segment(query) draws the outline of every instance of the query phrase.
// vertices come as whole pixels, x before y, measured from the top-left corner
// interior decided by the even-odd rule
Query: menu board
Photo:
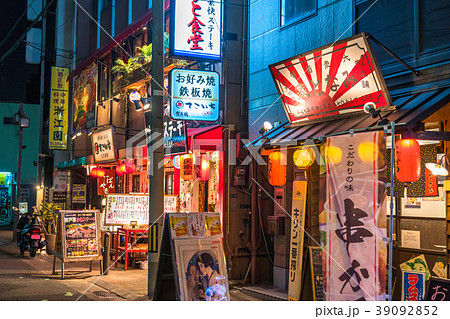
[[[137,221],[138,225],[147,225],[149,222],[149,195],[112,195],[107,195],[107,199],[105,219],[105,225],[129,225],[131,221]]]
[[[323,301],[324,297],[323,290],[323,283],[324,285],[323,277],[322,254],[322,250],[320,247],[316,247],[310,246],[309,249],[312,281],[313,289],[313,293],[314,301]]]
[[[171,213],[169,214],[170,227],[172,239],[199,238],[220,238],[223,236],[221,222],[219,213],[201,212],[190,212],[188,213]]]
[[[450,301],[450,280],[434,277],[430,277],[430,279],[428,283],[427,291],[425,299],[427,301]]]
[[[87,257],[99,256],[98,237],[98,230],[96,216],[97,216],[95,211],[79,211],[75,212],[68,212],[62,215],[62,224],[64,244],[64,255],[66,258]]]

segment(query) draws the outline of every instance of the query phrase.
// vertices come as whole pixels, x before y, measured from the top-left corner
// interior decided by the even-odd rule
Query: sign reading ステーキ
[[[384,81],[365,34],[364,33],[294,57],[269,66],[288,118],[291,123],[298,123],[311,120],[322,119],[333,115],[346,114],[362,109],[366,103],[373,102],[377,108],[390,105],[390,99]]]
[[[52,67],[50,103],[49,124],[49,149],[67,149],[68,115],[69,84],[67,81],[67,77],[69,74],[69,68],[56,67]]]
[[[94,163],[115,162],[117,157],[115,143],[115,135],[113,127],[111,127],[106,129],[97,131],[91,135],[92,149],[93,154],[94,158]]]
[[[192,59],[221,60],[221,1],[210,1],[194,0],[190,1],[182,0],[172,0],[170,4],[172,8],[170,39],[170,56],[184,57]]]
[[[163,123],[164,129],[164,154],[169,155],[182,154],[187,152],[187,147],[186,136],[185,125],[184,121],[180,120],[173,120],[169,118],[169,110],[166,108],[164,111]]]
[[[170,102],[170,116],[172,119],[198,121],[216,121],[219,117],[219,74],[211,71],[203,71],[183,69],[173,69],[170,74],[170,91],[171,95]]]

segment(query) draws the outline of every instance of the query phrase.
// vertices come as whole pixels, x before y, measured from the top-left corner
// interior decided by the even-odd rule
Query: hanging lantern
[[[191,154],[185,154],[181,156],[180,161],[180,175],[181,179],[185,180],[189,180],[193,178],[194,171],[193,158]]]
[[[91,169],[91,175],[98,178],[103,177],[104,177],[106,172],[104,168],[98,167],[94,167],[96,168]]]
[[[358,147],[358,154],[361,160],[365,162],[373,163],[374,161],[378,159],[378,146],[376,143],[372,142],[362,142]]]
[[[341,162],[342,156],[342,151],[339,147],[335,146],[327,146],[325,150],[325,158],[328,164],[336,165]]]
[[[301,169],[305,169],[312,165],[315,159],[315,155],[313,150],[311,148],[307,147],[305,148],[299,149],[294,152],[293,157],[294,163],[297,167]]]
[[[119,164],[121,165],[116,166],[116,174],[119,176],[121,176],[125,174],[125,171],[122,170],[123,167],[121,166],[124,164]]]
[[[197,161],[198,161],[195,166],[195,170],[197,178],[201,181],[206,181],[209,179],[210,171],[210,161],[207,155],[203,154],[199,157],[197,157]]]
[[[123,166],[122,170],[124,170],[126,174],[130,174],[134,173],[136,169],[136,165],[132,162],[128,162],[121,165],[123,165]]]
[[[269,156],[269,183],[273,186],[283,186],[286,182],[286,172],[287,168],[286,161],[286,155],[279,151],[274,151]]]
[[[420,146],[417,140],[411,139],[403,139],[395,142],[396,152],[395,164],[396,166],[396,175],[398,180],[402,182],[413,182],[419,180],[421,172]]]

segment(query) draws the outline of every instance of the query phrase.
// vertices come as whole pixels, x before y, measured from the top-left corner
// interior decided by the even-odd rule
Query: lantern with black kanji
[[[194,171],[193,158],[191,154],[185,154],[180,157],[180,178],[184,180],[189,180],[193,178]]]
[[[269,156],[269,163],[268,167],[269,183],[273,186],[283,186],[286,182],[286,172],[287,168],[286,155],[279,151],[273,151]]]
[[[419,180],[421,172],[420,146],[417,140],[411,139],[403,139],[395,142],[396,154],[395,161],[396,175],[397,179],[402,182],[413,182]]]
[[[196,175],[200,182],[201,181],[206,181],[209,179],[210,173],[210,161],[208,156],[204,154],[203,154],[199,157],[197,157],[195,168]]]

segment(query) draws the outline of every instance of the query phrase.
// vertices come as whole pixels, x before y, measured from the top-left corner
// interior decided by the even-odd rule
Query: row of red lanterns
[[[199,181],[208,181],[210,174],[210,160],[208,155],[204,154],[196,158],[196,162],[194,165],[194,160],[192,154],[185,154],[180,156],[180,178],[183,180],[188,180],[192,179],[195,175]]]
[[[134,163],[130,162],[126,162],[126,163],[119,164],[116,168],[116,173],[119,177],[126,174],[130,174],[134,173],[136,169],[136,165]],[[106,172],[105,168],[99,167],[93,167],[95,168],[91,168],[89,174],[94,177],[100,178],[105,176]]]
[[[395,142],[395,160],[396,176],[399,181],[405,183],[418,181],[421,173],[421,167],[420,146],[417,140],[411,139],[403,139]],[[269,183],[273,186],[283,186],[286,182],[287,161],[285,153],[278,151],[270,153],[268,166]],[[311,165],[315,161],[314,152],[309,148],[294,151],[294,163],[297,167],[305,169]],[[377,159],[378,155],[378,148],[372,143],[361,143],[362,148],[358,150],[362,161],[373,161]],[[325,153],[326,161],[332,164],[336,164],[340,162],[342,155],[342,151],[334,145],[326,149]]]

